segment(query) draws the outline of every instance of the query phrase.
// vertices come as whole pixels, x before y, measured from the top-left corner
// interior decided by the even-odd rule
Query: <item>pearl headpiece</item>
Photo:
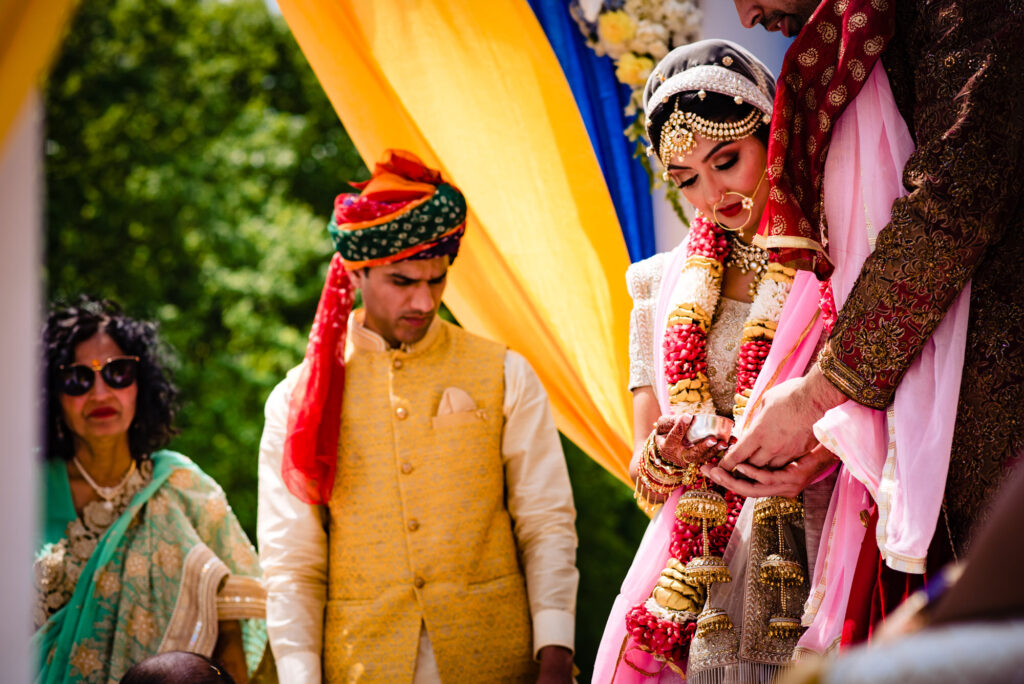
[[[739,96],[765,114],[770,118],[772,111],[772,99],[768,93],[767,84],[756,83],[733,70],[719,65],[710,64],[690,68],[675,74],[663,81],[648,99],[644,113],[649,122],[651,114],[658,104],[665,102],[672,96],[684,91],[698,91],[715,92],[731,97]]]
[[[698,134],[707,139],[715,142],[740,140],[751,135],[762,122],[763,114],[754,108],[743,120],[732,122],[720,122],[708,120],[691,112],[679,112],[677,101],[673,111],[662,128],[659,146],[660,157],[663,166],[667,168],[672,157],[678,154],[684,157],[690,153],[695,146],[694,133]]]

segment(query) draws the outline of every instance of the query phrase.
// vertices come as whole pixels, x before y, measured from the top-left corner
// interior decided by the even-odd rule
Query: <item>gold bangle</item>
[[[648,469],[646,462],[641,461],[638,468],[638,481],[642,482],[646,488],[653,492],[664,495],[670,494],[678,485],[671,482],[663,482],[652,475]]]
[[[660,450],[657,445],[653,431],[645,444],[643,461],[648,476],[664,486],[677,487],[685,478],[686,469],[663,461],[660,457]]]

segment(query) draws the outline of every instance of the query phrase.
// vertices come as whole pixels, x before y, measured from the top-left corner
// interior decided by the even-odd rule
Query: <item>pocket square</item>
[[[457,387],[449,387],[444,390],[438,408],[437,415],[440,416],[455,413],[475,411],[477,407],[475,402],[467,392]]]

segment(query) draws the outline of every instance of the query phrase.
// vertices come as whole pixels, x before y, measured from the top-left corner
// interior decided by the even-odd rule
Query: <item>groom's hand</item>
[[[551,645],[540,649],[539,654],[540,672],[537,680],[537,684],[570,684],[573,680],[573,653],[567,648]]]
[[[721,467],[706,465],[701,468],[701,472],[716,483],[745,497],[781,496],[791,498],[795,497],[836,462],[837,457],[820,444],[818,444],[807,453],[778,470],[758,468],[746,463],[735,466],[732,472],[727,471]],[[741,475],[744,479],[735,476]]]
[[[765,392],[762,406],[745,427],[738,441],[726,454],[719,464],[723,470],[730,472],[743,462],[756,467],[778,470],[812,450],[817,441],[813,434],[813,426],[828,410],[845,402],[848,398],[827,380],[815,364],[805,376],[791,379]]]

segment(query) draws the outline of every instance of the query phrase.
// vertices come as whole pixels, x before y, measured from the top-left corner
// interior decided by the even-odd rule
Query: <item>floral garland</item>
[[[699,40],[702,15],[696,0],[584,0],[571,0],[570,11],[590,46],[598,56],[608,56],[615,61],[615,79],[630,87],[631,94],[624,113],[633,119],[624,132],[628,139],[636,144],[635,154],[647,172],[654,187],[663,187],[667,197],[680,219],[688,225],[678,190],[672,183],[665,183],[660,174],[652,169],[645,150],[645,123],[641,106],[643,89],[650,74],[658,61],[674,48]]]
[[[686,246],[687,259],[671,298],[678,303],[670,312],[663,342],[665,370],[673,413],[709,414],[715,412],[706,371],[707,361],[706,336],[719,300],[724,269],[731,250],[726,232],[698,212],[692,223]],[[770,262],[757,284],[753,303],[744,325],[742,341],[738,355],[734,416],[741,415],[770,348],[785,301],[791,289],[795,271],[768,258]],[[691,643],[697,629],[697,610],[668,609],[656,600],[653,591],[651,598],[630,610],[626,616],[627,637],[634,648],[649,653],[677,673],[683,674]],[[672,534],[669,555],[679,563],[671,563],[659,578],[658,586],[664,586],[666,577],[685,583],[683,570],[690,560],[703,555],[702,525],[682,520],[677,515]],[[707,530],[711,554],[720,556],[724,553],[745,498],[698,477],[696,482],[683,486],[683,491],[701,488],[714,489],[725,499],[728,511],[725,523]],[[622,656],[630,666],[628,647]],[[692,601],[693,593],[688,587],[677,587],[688,592]]]
[[[676,304],[669,314],[664,340],[665,374],[673,413],[715,414],[707,373],[707,337],[712,317],[718,306],[725,265],[731,250],[726,232],[698,212],[692,224],[686,246],[687,257],[680,278],[672,294]],[[743,414],[753,386],[766,358],[786,300],[792,286],[795,270],[781,265],[770,254],[768,266],[757,285],[752,305],[745,323],[737,363],[734,418]]]

